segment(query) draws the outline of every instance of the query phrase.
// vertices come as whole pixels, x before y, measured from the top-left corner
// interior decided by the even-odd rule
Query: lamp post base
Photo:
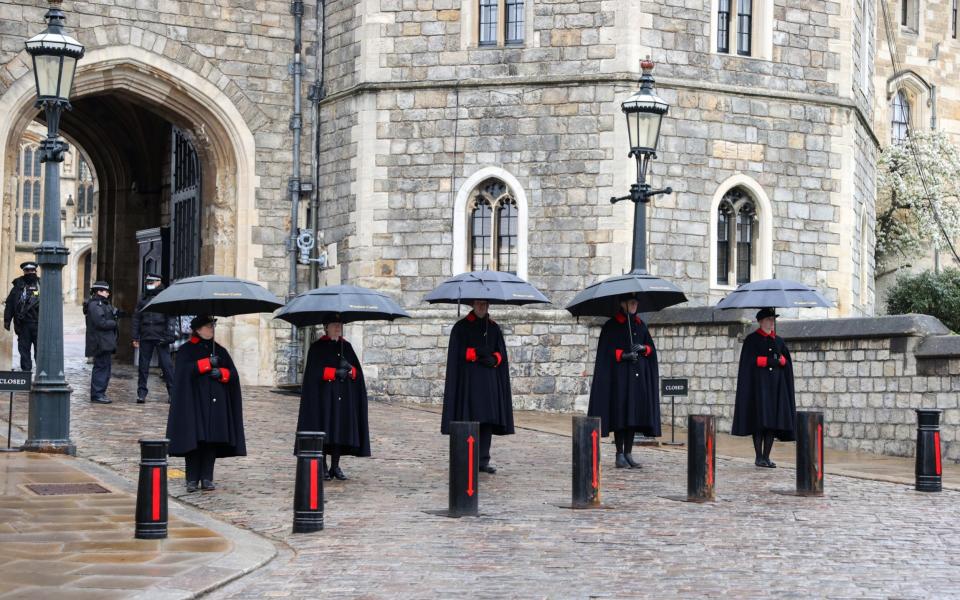
[[[76,446],[69,438],[69,418],[71,387],[63,383],[34,383],[29,400],[28,436],[22,447],[22,451],[76,455]]]
[[[36,439],[32,440],[27,440],[17,451],[51,454],[60,454],[74,456],[76,455],[76,447],[71,440],[49,440]]]

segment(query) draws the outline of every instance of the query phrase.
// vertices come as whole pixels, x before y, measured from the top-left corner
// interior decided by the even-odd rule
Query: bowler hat
[[[217,320],[214,316],[210,315],[198,315],[192,319],[190,323],[190,327],[192,331],[197,331],[202,327],[209,324],[215,324]]]
[[[760,309],[756,315],[756,319],[759,321],[763,319],[771,317],[775,318],[781,316],[776,313],[774,308],[768,308]]]

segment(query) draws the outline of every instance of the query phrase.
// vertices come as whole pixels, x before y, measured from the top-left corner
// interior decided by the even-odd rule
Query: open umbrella
[[[253,282],[220,275],[206,275],[181,279],[175,282],[155,296],[141,311],[154,312],[170,315],[201,315],[228,316],[264,312],[272,312],[283,306],[283,302],[277,297],[261,286]]]
[[[371,320],[393,320],[397,318],[409,318],[409,316],[395,301],[385,294],[358,286],[342,285],[317,288],[301,293],[289,301],[274,317],[289,322],[298,327],[320,324],[329,319],[333,319],[341,323]]]
[[[720,301],[715,307],[721,309],[772,308],[793,308],[831,307],[835,306],[818,291],[800,282],[784,279],[767,279],[743,284]]]
[[[620,297],[626,294],[633,294],[639,302],[638,312],[655,312],[667,307],[688,301],[681,288],[672,283],[644,272],[631,272],[626,274],[610,278],[594,284],[578,293],[566,308],[574,316],[590,316],[611,317],[620,310]]]
[[[551,302],[541,292],[528,282],[510,273],[495,271],[473,271],[457,275],[445,281],[425,296],[424,300],[429,303],[468,304],[476,300],[483,300],[493,304],[520,305]]]

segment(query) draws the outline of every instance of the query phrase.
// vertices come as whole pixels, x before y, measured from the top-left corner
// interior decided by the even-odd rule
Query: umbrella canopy
[[[610,278],[594,284],[579,292],[566,308],[574,316],[592,316],[611,317],[620,310],[620,296],[634,293],[639,303],[638,312],[653,312],[687,301],[686,297],[679,287],[670,282],[646,273],[631,272],[626,274]]]
[[[473,271],[457,275],[445,281],[427,295],[424,300],[429,303],[468,304],[476,300],[483,300],[493,304],[519,305],[550,302],[542,293],[529,283],[513,274],[495,271]]]
[[[249,313],[272,312],[284,305],[282,301],[263,287],[253,282],[220,275],[206,275],[181,279],[175,282],[155,296],[141,311],[154,312],[171,315],[212,315],[225,317]]]
[[[397,318],[409,318],[409,316],[395,301],[385,294],[358,286],[342,285],[322,287],[304,292],[291,299],[279,312],[275,317],[289,322],[298,327],[320,324],[332,320],[342,323],[370,320],[393,320]]]
[[[715,307],[721,309],[737,309],[773,307],[782,308],[790,308],[833,307],[833,303],[828,300],[818,291],[802,283],[785,279],[767,279],[743,284],[720,301]]]

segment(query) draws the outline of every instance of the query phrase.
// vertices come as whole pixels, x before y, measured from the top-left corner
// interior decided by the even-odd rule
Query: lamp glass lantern
[[[69,103],[77,62],[84,55],[84,48],[82,44],[62,31],[63,13],[56,9],[52,9],[47,13],[48,29],[25,42],[27,52],[31,55],[34,68],[36,88],[39,102],[53,101],[65,104]]]
[[[642,155],[648,155],[655,154],[658,143],[662,118],[669,110],[669,105],[654,93],[652,76],[645,72],[644,78],[649,77],[649,82],[641,80],[642,84],[641,88],[622,103],[621,108],[626,117],[630,142],[630,155],[638,158]]]

